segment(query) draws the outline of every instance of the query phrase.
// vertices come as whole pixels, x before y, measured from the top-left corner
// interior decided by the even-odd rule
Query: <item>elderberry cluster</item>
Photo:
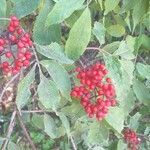
[[[0,67],[5,75],[9,75],[10,76],[15,74],[19,72],[22,67],[28,67],[30,64],[30,60],[32,56],[30,49],[32,46],[33,45],[29,34],[25,32],[21,26],[19,21],[17,17],[16,16],[12,16],[10,19],[10,21],[6,31],[4,31],[0,37],[0,54],[2,62],[0,65]]]
[[[102,120],[107,114],[110,106],[116,106],[116,98],[115,100],[116,95],[114,86],[110,78],[108,76],[107,78],[108,71],[105,66],[104,64],[97,62],[97,63],[88,67],[84,69],[80,68],[76,68],[77,76],[80,82],[80,85],[78,86],[74,86],[74,87],[71,92],[71,96],[80,100],[80,102],[83,107],[85,111],[88,115],[89,117],[93,117],[95,116],[98,120]]]
[[[132,130],[128,128],[126,128],[123,133],[125,142],[128,144],[128,148],[130,148],[132,150],[137,150],[138,149],[138,145],[140,142],[140,141],[135,131]]]

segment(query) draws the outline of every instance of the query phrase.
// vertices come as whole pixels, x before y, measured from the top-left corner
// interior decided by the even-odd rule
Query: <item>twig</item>
[[[39,69],[40,73],[42,73],[42,71],[39,60],[37,54],[36,49],[35,51],[35,47],[32,48],[33,52],[34,55]],[[39,45],[37,44],[35,43],[35,45]]]
[[[24,124],[20,115],[19,111],[17,111],[17,114],[20,125],[28,141],[31,146],[31,148],[32,150],[36,150],[36,148],[31,139],[29,133],[28,133],[26,128]]]
[[[7,133],[6,140],[4,140],[4,143],[2,145],[1,150],[6,150],[6,148],[8,144],[10,137],[13,131],[13,129],[15,125],[15,120],[14,122],[16,115],[16,110],[14,110],[14,112],[12,114],[11,118],[8,129]]]
[[[77,148],[72,136],[70,136],[70,139],[74,150],[77,150]]]
[[[18,73],[14,76],[13,76],[11,80],[7,83],[3,89],[3,90],[0,96],[0,102],[1,102],[4,94],[11,83],[18,77],[20,73]]]
[[[96,47],[88,47],[85,49],[90,50],[97,50],[101,52],[105,53],[109,55],[113,55],[112,54],[100,48]]]
[[[21,110],[21,113],[48,113],[52,111],[46,110]]]

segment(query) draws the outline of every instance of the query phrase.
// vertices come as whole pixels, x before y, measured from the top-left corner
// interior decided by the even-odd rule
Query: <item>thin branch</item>
[[[39,60],[37,54],[36,49],[35,51],[35,47],[32,48],[33,52],[34,55],[39,69],[40,73],[42,73],[42,71]],[[35,45],[39,45],[37,44],[35,43]]]
[[[13,131],[13,129],[15,125],[16,109],[12,114],[11,118],[8,129],[7,133],[6,140],[4,140],[4,143],[2,145],[1,150],[6,150],[6,148],[8,144],[10,137]]]
[[[12,19],[8,18],[0,18],[0,20],[4,20],[9,21]]]
[[[113,55],[112,54],[100,48],[96,47],[88,47],[85,49],[90,50],[97,50],[103,53],[105,53],[109,55]]]
[[[21,110],[21,113],[48,113],[52,111],[46,110]]]
[[[1,102],[4,94],[11,83],[18,77],[20,73],[18,73],[14,76],[13,76],[11,80],[7,83],[3,89],[3,90],[0,96],[0,102]]]
[[[31,146],[31,148],[32,150],[36,150],[36,148],[30,137],[29,133],[28,133],[26,128],[20,115],[19,111],[17,111],[17,114],[20,125],[28,141]]]
[[[77,150],[77,148],[72,136],[70,136],[70,139],[74,150]]]

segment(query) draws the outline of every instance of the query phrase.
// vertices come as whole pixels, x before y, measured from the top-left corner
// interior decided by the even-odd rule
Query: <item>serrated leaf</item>
[[[60,95],[58,90],[54,81],[50,80],[49,80],[42,75],[41,77],[41,81],[38,87],[38,90],[39,100],[46,109],[52,108],[54,110],[56,109],[59,103],[60,99]]]
[[[94,24],[93,33],[96,37],[98,40],[100,44],[101,45],[105,43],[105,27],[103,26],[104,25],[98,22],[95,22]]]
[[[60,42],[61,35],[60,26],[61,25],[52,25],[48,27],[43,26],[43,22],[44,24],[47,18],[48,13],[50,12],[53,6],[53,2],[48,0],[46,0],[43,8],[40,12],[38,16],[37,16],[34,24],[33,33],[33,37],[34,41],[38,43],[39,44],[43,45],[47,45],[51,43],[52,42]]]
[[[112,25],[109,27],[107,29],[108,34],[110,34],[112,36],[116,37],[120,37],[124,35],[125,34],[125,30],[124,27],[118,24],[116,25]]]
[[[67,118],[63,113],[60,112],[56,114],[59,116],[59,117],[62,123],[66,130],[68,137],[70,133],[70,124]]]
[[[114,42],[113,42],[104,46],[103,49],[106,51],[110,53],[113,53],[118,49],[120,42],[118,41]]]
[[[107,142],[108,138],[108,130],[104,124],[102,123],[97,122],[99,121],[94,121],[93,123],[89,125],[89,128],[87,138],[86,140],[87,144],[91,145],[95,145],[102,144],[106,142]]]
[[[51,12],[49,13],[46,21],[46,24],[45,24],[47,27],[53,24],[61,23],[63,21],[67,18],[76,10],[80,8],[85,0],[59,0],[55,5]]]
[[[117,131],[119,132],[117,133],[121,133],[122,129],[123,131],[124,125],[124,113],[123,109],[122,109],[118,107],[113,107],[115,108],[111,108],[110,107],[109,112],[105,119],[109,124],[111,126]]]
[[[59,63],[66,64],[71,64],[74,62],[66,56],[62,47],[57,43],[51,43],[51,44],[47,46],[37,45],[36,48],[37,46],[37,51],[43,55],[48,58],[53,59],[59,62]]]
[[[130,128],[136,131],[138,128],[139,124],[139,120],[141,116],[141,115],[138,111],[135,115],[130,118],[129,128]]]
[[[139,0],[136,4],[133,10],[133,15],[132,13],[133,21],[133,30],[134,32],[135,28],[137,25],[141,20],[145,13],[148,11],[149,7],[149,0]]]
[[[119,105],[124,111],[125,113],[126,111],[125,116],[128,116],[130,112],[131,112],[134,107],[136,99],[136,98],[132,89],[129,88],[128,90],[130,90],[125,99],[123,100],[119,103],[121,105]]]
[[[120,0],[105,0],[104,7],[105,5],[105,10],[104,15],[108,14],[110,11],[114,10],[117,5],[118,5],[119,1]]]
[[[122,91],[124,90],[120,88],[120,84],[121,85],[123,84],[122,77],[122,70],[120,61],[116,58],[111,56],[104,55],[104,59],[106,66],[109,71],[109,75],[112,79],[116,89],[117,98],[120,98],[121,98],[123,93],[125,93]],[[121,99],[117,99],[119,100]]]
[[[58,62],[48,60],[45,60],[41,61],[41,63],[47,70],[52,78],[56,84],[57,87],[60,91],[62,95],[63,96],[68,99],[70,99],[71,83],[70,78],[69,80],[69,76],[67,72],[64,67],[60,64],[56,63]]]
[[[141,77],[148,79],[150,79],[150,65],[145,65],[141,63],[137,63],[136,67],[138,72],[139,73]]]
[[[53,118],[49,115],[45,114],[44,117],[44,124],[45,128],[44,131],[53,139],[57,138],[58,136],[58,132],[56,124]]]
[[[21,109],[22,108],[27,104],[31,94],[30,91],[30,86],[33,81],[34,81],[35,75],[35,67],[33,67],[30,71],[26,76],[27,77],[25,77],[19,82],[18,87],[17,93],[16,102],[18,109]]]
[[[19,1],[15,3],[14,2],[14,7],[12,11],[12,13],[14,13],[19,19],[24,17],[30,14],[37,9],[37,8],[39,4],[40,0],[21,0]]]
[[[135,94],[138,100],[142,102],[146,105],[150,105],[150,90],[140,81],[135,79],[134,81],[133,88]]]
[[[91,21],[90,10],[87,8],[86,8],[80,17],[75,23],[72,28],[69,34],[69,37],[66,43],[65,50],[66,53],[68,57],[74,60],[78,59],[83,53],[85,51],[86,47],[88,44],[90,40],[91,32]]]

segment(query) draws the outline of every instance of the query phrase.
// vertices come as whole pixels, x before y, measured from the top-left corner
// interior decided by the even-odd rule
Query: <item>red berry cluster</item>
[[[30,49],[32,46],[33,45],[29,34],[25,32],[21,26],[20,27],[20,23],[17,17],[13,16],[10,19],[10,21],[7,30],[3,32],[1,36],[0,37],[0,54],[2,61],[2,62],[0,65],[0,67],[5,75],[13,75],[19,72],[22,67],[28,67],[30,64],[30,60],[32,56]]]
[[[137,150],[138,149],[138,145],[140,142],[140,141],[135,131],[132,130],[128,128],[126,128],[123,133],[124,137],[124,140],[128,143],[128,147],[132,150]]]
[[[84,69],[78,68],[76,68],[77,73],[77,77],[80,81],[80,85],[73,88],[71,92],[71,96],[80,100],[80,102],[83,107],[85,111],[88,115],[90,117],[94,117],[94,116],[99,120],[101,120],[107,115],[109,107],[112,106],[116,106],[116,98],[115,100],[116,95],[114,86],[110,78],[108,76],[107,78],[108,71],[105,67],[105,65],[101,63],[97,62],[97,63],[88,67]]]

